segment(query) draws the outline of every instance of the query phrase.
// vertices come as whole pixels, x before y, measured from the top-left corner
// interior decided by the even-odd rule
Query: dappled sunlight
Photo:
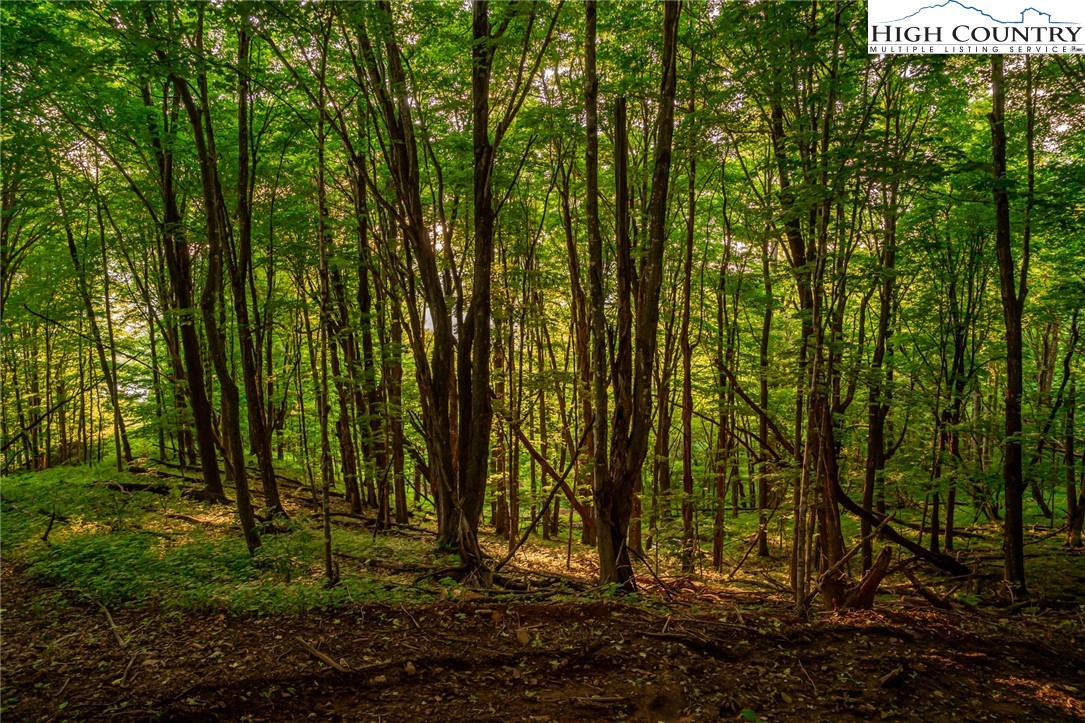
[[[51,536],[54,540],[61,540],[72,537],[89,536],[107,534],[111,531],[109,526],[97,520],[92,520],[80,515],[75,515],[70,518],[70,522],[66,525],[66,529],[60,529]]]
[[[1076,686],[1064,683],[1056,684],[1049,681],[1014,675],[996,678],[992,681],[995,686],[993,693],[997,699],[1005,697],[1004,687],[1029,697],[1041,704],[1048,707],[1055,713],[1079,720],[1085,719],[1085,681]]]

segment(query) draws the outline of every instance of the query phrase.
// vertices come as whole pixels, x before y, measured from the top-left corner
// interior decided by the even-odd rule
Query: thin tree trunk
[[[1009,198],[1007,190],[1004,71],[1004,57],[994,54],[991,58],[993,111],[989,115],[992,134],[993,168],[994,180],[993,194],[996,220],[996,242],[1002,303],[1006,332],[1007,374],[1005,400],[1003,479],[1005,490],[1005,578],[1020,596],[1026,593],[1023,543],[1023,496],[1024,486],[1020,435],[1022,430],[1021,404],[1023,388],[1022,311],[1027,292],[1027,275],[1029,252],[1027,229],[1021,255],[1020,281],[1015,280],[1017,273],[1012,254]],[[1032,152],[1030,112],[1028,136],[1030,161]],[[1031,87],[1028,96],[1031,112]]]
[[[693,532],[694,498],[692,443],[692,420],[693,408],[692,385],[692,362],[693,346],[690,337],[691,295],[696,203],[696,145],[691,140],[688,178],[686,232],[683,267],[681,328],[679,334],[682,365],[682,408],[681,413],[682,435],[682,491],[683,547],[682,562],[683,572],[693,571],[695,542]],[[691,96],[689,107],[689,122],[693,122],[694,100]],[[717,557],[714,543],[714,562]]]
[[[249,434],[251,445],[255,452],[267,509],[271,515],[284,514],[273,465],[270,425],[264,402],[264,391],[259,366],[259,359],[247,302],[246,285],[251,273],[252,253],[252,206],[253,182],[250,164],[250,70],[251,38],[248,27],[248,10],[243,2],[238,34],[238,167],[236,216],[239,247],[235,253],[232,246],[226,250],[240,345],[242,373],[247,405]],[[210,118],[206,123],[210,140]]]
[[[1067,402],[1065,426],[1064,468],[1067,502],[1067,525],[1068,533],[1066,539],[1066,544],[1071,547],[1081,547],[1082,518],[1085,514],[1085,499],[1078,500],[1075,485],[1075,417],[1076,395],[1076,380],[1071,379]]]
[[[197,106],[187,82],[173,77],[190,122],[199,162],[202,195],[208,242],[208,266],[207,277],[200,301],[200,308],[207,334],[209,353],[219,382],[222,406],[221,437],[226,453],[226,462],[235,486],[239,516],[249,551],[253,554],[260,545],[252,509],[245,466],[245,457],[240,428],[240,404],[239,391],[229,367],[225,331],[216,316],[216,307],[222,303],[223,258],[227,251],[225,247],[225,212],[216,166],[217,154],[210,122],[206,116],[209,107],[206,77],[201,73],[197,80],[202,108]],[[196,45],[202,54],[204,32],[202,8],[196,27]]]
[[[115,373],[115,356],[111,365],[106,353],[106,343],[103,339],[92,301],[84,264],[81,260],[72,228],[71,210],[66,207],[58,175],[54,167],[52,171],[54,188],[70,255],[77,277],[79,293],[85,310],[101,370],[107,387],[113,412],[114,434],[118,472],[133,459],[122,414],[120,409],[118,388]],[[104,229],[100,241],[105,244]],[[108,277],[108,270],[103,268],[103,274]],[[110,352],[114,345],[109,340]],[[111,319],[108,327],[112,329]],[[107,302],[107,320],[109,312]]]
[[[767,510],[769,506],[770,485],[769,478],[770,471],[768,435],[769,385],[768,377],[772,322],[774,309],[773,285],[770,271],[769,244],[767,236],[762,242],[762,272],[765,294],[764,309],[759,349],[759,405],[766,414],[759,416],[759,444],[761,459],[758,480],[758,498],[759,516],[758,539],[758,557],[770,557],[767,530]],[[864,496],[864,504],[868,504]]]

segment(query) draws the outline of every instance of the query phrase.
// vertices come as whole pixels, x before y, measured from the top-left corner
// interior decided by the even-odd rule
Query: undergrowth
[[[0,535],[4,560],[35,580],[77,600],[109,606],[151,607],[166,611],[224,612],[233,615],[288,613],[355,602],[394,604],[432,599],[433,595],[425,590],[353,569],[333,588],[326,587],[322,557],[323,543],[317,520],[295,511],[285,531],[262,536],[263,546],[250,558],[236,522],[233,507],[193,502],[181,498],[179,490],[172,488],[169,495],[120,491],[111,484],[148,480],[101,466],[82,468],[61,468],[4,479]],[[427,542],[403,538],[374,538],[370,532],[343,527],[334,529],[335,551],[361,557],[427,558]]]
[[[119,472],[105,464],[82,467],[65,467],[3,479],[0,513],[0,541],[5,562],[70,600],[176,611],[222,612],[240,616],[297,612],[352,603],[397,604],[468,599],[476,593],[440,575],[417,584],[418,571],[456,567],[458,557],[433,551],[433,536],[417,531],[378,535],[358,520],[336,517],[333,525],[333,543],[340,580],[332,589],[325,585],[322,530],[316,515],[301,502],[308,492],[292,488],[286,496],[290,520],[262,538],[262,546],[253,557],[247,553],[232,505],[212,505],[181,498],[179,482],[171,482],[168,495],[118,489],[116,484],[162,483],[158,478]],[[724,563],[721,573],[712,569],[710,544],[702,546],[694,560],[693,578],[707,583],[780,595],[788,570],[790,518],[778,514],[767,526],[771,557],[759,558],[753,546],[758,524],[757,511],[745,511],[735,517],[729,508],[724,517]],[[1059,537],[1034,522],[1026,531],[1032,594],[1042,600],[1070,602],[1085,577],[1085,558],[1060,550]],[[566,525],[548,541],[534,534],[508,568],[550,572],[589,581],[597,574],[593,548],[574,540],[570,549]],[[987,569],[964,587],[957,585],[949,594],[972,606],[999,592],[999,524],[969,525],[972,532],[957,539],[957,552],[966,563]],[[651,587],[654,573],[673,579],[682,573],[681,519],[674,511],[660,510],[657,529],[643,525],[644,557],[653,570],[640,569],[637,575]],[[895,520],[913,524],[904,532],[915,538],[922,511],[898,507]],[[481,536],[485,549],[496,558],[504,557],[507,543],[488,532]],[[842,520],[849,547],[859,542],[858,524],[848,515]],[[564,601],[584,596],[556,592],[546,599]],[[641,599],[622,597],[627,604],[652,604],[649,595]],[[590,597],[608,597],[607,588],[590,588]],[[495,591],[489,594],[496,601],[521,599]],[[972,521],[972,511],[962,507],[959,520]],[[390,570],[371,561],[397,564],[403,571]]]

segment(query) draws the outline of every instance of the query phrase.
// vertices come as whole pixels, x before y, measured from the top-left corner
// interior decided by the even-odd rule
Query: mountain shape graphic
[[[1072,23],[1057,21],[1053,20],[1051,14],[1032,7],[1025,8],[1020,13],[1020,20],[1001,20],[976,7],[962,3],[958,0],[947,0],[939,4],[925,6],[907,16],[887,22],[892,23],[900,23],[924,13],[924,20],[929,20],[947,12],[938,13],[939,9],[946,11],[956,16],[963,10],[978,14],[990,21],[1005,25],[1036,25],[1040,24],[1057,25],[1068,25]]]

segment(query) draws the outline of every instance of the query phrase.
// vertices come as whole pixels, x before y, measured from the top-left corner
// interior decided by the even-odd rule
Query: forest
[[[450,720],[1079,720],[1085,716],[1085,111],[1085,55],[868,55],[865,2],[834,0],[220,2],[26,2],[0,5],[2,142],[0,185],[0,445],[3,614],[2,712],[13,720],[445,719]]]

